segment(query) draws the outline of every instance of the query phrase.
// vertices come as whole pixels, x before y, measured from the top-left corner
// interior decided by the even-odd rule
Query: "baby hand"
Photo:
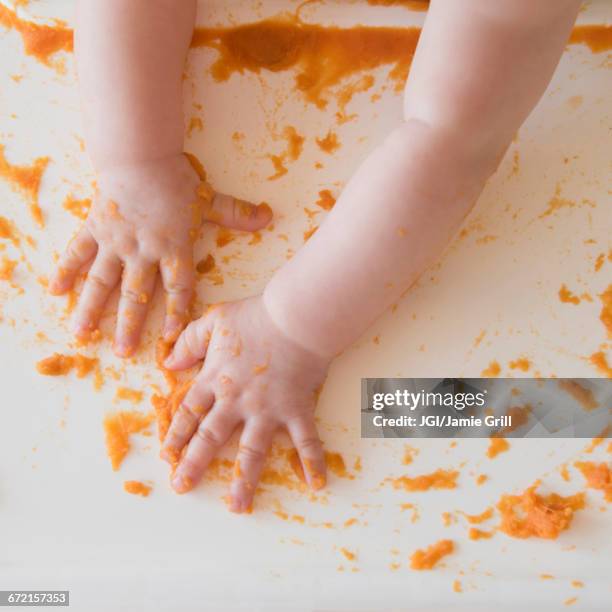
[[[261,299],[257,297],[238,302],[216,306],[201,318],[191,323],[179,338],[165,365],[171,370],[184,370],[204,358],[204,364],[174,417],[162,448],[162,457],[176,466],[172,481],[173,488],[180,493],[187,492],[198,482],[214,457],[239,425],[243,425],[229,497],[231,511],[249,512],[269,446],[276,430],[282,426],[287,430],[299,455],[307,483],[316,491],[325,485],[326,468],[323,450],[314,421],[314,412],[317,396],[326,376],[328,361],[305,350],[286,337],[274,324]]]
[[[268,224],[271,218],[271,211],[267,205],[254,206],[213,192],[207,183],[201,181],[185,155],[160,160],[108,169],[98,175],[98,188],[91,210],[83,227],[71,241],[58,263],[58,267],[50,284],[50,292],[58,296],[72,289],[80,269],[89,265],[89,272],[79,299],[74,319],[74,332],[79,339],[86,339],[97,329],[105,304],[116,285],[121,281],[121,295],[119,303],[115,339],[115,353],[122,357],[131,356],[138,346],[159,269],[166,294],[166,312],[163,335],[167,341],[174,341],[188,320],[194,287],[193,243],[202,221],[211,221],[240,230],[257,230]]]

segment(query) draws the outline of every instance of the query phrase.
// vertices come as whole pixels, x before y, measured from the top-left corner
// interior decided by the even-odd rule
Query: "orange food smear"
[[[493,531],[488,532],[477,528],[470,528],[468,535],[469,539],[474,540],[489,539],[495,535]]]
[[[564,497],[554,493],[543,496],[535,493],[539,483],[536,483],[519,495],[503,495],[497,505],[501,518],[499,529],[511,537],[523,539],[533,537],[548,539],[556,539],[561,532],[570,527],[574,513],[584,507],[584,494],[580,493],[572,496]]]
[[[143,398],[143,392],[141,391],[128,388],[124,387],[119,387],[116,392],[115,399],[128,401],[132,403],[136,404],[141,402]]]
[[[345,548],[340,548],[340,551],[343,555],[348,561],[354,561],[356,558],[356,554]]]
[[[602,309],[600,315],[600,319],[605,328],[606,328],[608,337],[612,339],[612,285],[609,285],[605,292],[600,295],[600,298],[602,302]]]
[[[612,471],[606,463],[583,462],[579,461],[574,464],[581,472],[586,480],[588,487],[593,489],[602,491],[607,502],[612,502]]]
[[[31,166],[24,166],[14,165],[8,162],[5,155],[5,149],[4,145],[0,144],[0,177],[6,180],[10,185],[13,190],[23,195],[26,199],[29,205],[31,215],[34,220],[40,227],[44,226],[43,216],[39,204],[38,196],[43,174],[49,162],[49,157],[41,157],[36,159]],[[0,4],[0,16],[2,7]]]
[[[440,540],[440,541],[430,546],[424,550],[416,550],[410,558],[410,567],[414,570],[432,570],[440,560],[454,551],[454,544],[452,540]]]
[[[154,421],[154,414],[145,414],[135,411],[123,411],[109,414],[104,419],[104,425],[107,453],[114,471],[118,470],[121,464],[131,447],[130,440],[131,435],[144,431]]]
[[[416,492],[426,491],[432,489],[452,489],[456,488],[456,482],[459,472],[440,469],[432,473],[415,477],[403,476],[396,478],[386,479],[392,483],[393,489],[403,489],[407,491]]]
[[[510,362],[509,365],[510,369],[518,369],[525,372],[529,370],[531,366],[531,362],[526,358],[520,358]]]
[[[484,511],[480,514],[476,515],[465,515],[467,520],[471,524],[480,524],[488,520],[493,516],[494,510],[491,506]]]
[[[14,269],[18,264],[17,260],[12,260],[4,256],[0,263],[0,280],[11,282],[12,281]]]
[[[99,362],[99,358],[90,358],[78,353],[74,355],[74,366],[76,370],[76,374],[78,378],[83,378],[93,371],[98,366]]]
[[[332,154],[339,149],[341,145],[335,132],[329,131],[325,137],[320,139],[317,137],[316,142],[320,149],[325,153]]]
[[[524,406],[514,406],[509,408],[505,414],[511,418],[511,425],[503,428],[503,433],[508,433],[516,430],[528,423],[532,408],[528,403]]]
[[[581,404],[582,408],[586,411],[590,411],[598,408],[599,404],[594,398],[593,391],[572,380],[558,380],[558,386],[565,391]]]
[[[12,11],[0,4],[0,24],[9,29],[13,29],[20,34],[23,42],[25,53],[46,65],[50,65],[50,58],[56,53],[62,51],[69,52],[73,51],[73,32],[64,24],[58,21],[53,25],[39,24],[21,19]]]
[[[123,487],[126,492],[135,495],[139,495],[143,497],[148,497],[151,491],[152,491],[152,487],[146,484],[139,481],[125,481]]]
[[[388,65],[392,66],[389,76],[400,88],[404,84],[420,34],[420,28],[355,27],[348,29],[307,24],[288,18],[266,20],[230,28],[197,28],[193,36],[192,47],[211,47],[219,51],[219,57],[211,69],[214,79],[221,82],[229,79],[233,74],[248,71],[258,74],[263,70],[277,72],[297,68],[296,86],[309,102],[323,109],[328,105],[327,91],[354,74]]]
[[[606,356],[602,351],[598,351],[590,356],[589,359],[590,363],[598,369],[604,376],[608,378],[612,378],[612,367],[608,364]]]
[[[55,353],[51,356],[42,360],[36,364],[36,369],[41,375],[48,376],[62,376],[66,375],[76,368],[77,378],[84,378],[99,365],[99,358],[90,358],[78,353],[73,356]]]
[[[564,283],[559,290],[558,294],[560,302],[566,303],[570,303],[576,305],[580,304],[580,298],[574,294],[567,288]]]
[[[412,10],[419,11],[426,11],[429,6],[429,0],[367,0],[368,4],[376,6],[400,6],[408,8]]]
[[[506,439],[502,437],[496,436],[490,437],[490,443],[486,453],[488,458],[493,459],[500,454],[509,450],[510,446]]]
[[[0,215],[0,239],[7,239],[11,241],[14,246],[18,246],[20,242],[18,231],[17,229],[12,221]]]
[[[63,208],[79,219],[84,220],[86,219],[92,203],[92,200],[88,198],[82,199],[75,199],[72,195],[68,195],[65,199],[63,204]]]
[[[331,191],[326,189],[319,192],[319,200],[317,200],[316,204],[323,209],[328,211],[332,209],[336,203],[336,199],[332,195]]]
[[[47,376],[61,376],[66,375],[71,371],[74,366],[74,358],[71,356],[56,353],[51,356],[38,362],[36,366],[37,371],[42,375]]]
[[[500,374],[501,370],[500,364],[496,361],[492,361],[487,368],[482,371],[481,374],[482,377],[496,377]]]
[[[598,25],[584,25],[574,27],[570,36],[569,44],[582,44],[588,46],[591,52],[596,53],[612,50],[612,25]]]

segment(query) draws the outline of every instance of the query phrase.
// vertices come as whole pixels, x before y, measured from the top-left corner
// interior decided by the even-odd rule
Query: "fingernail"
[[[266,203],[261,203],[256,206],[257,215],[260,216],[267,216],[271,217],[273,216],[273,212],[271,207]]]
[[[187,493],[189,491],[193,488],[193,482],[191,478],[177,474],[172,478],[171,484],[176,493],[181,494]]]
[[[114,343],[114,351],[117,356],[122,358],[126,358],[132,355],[134,351],[134,347],[130,345],[122,343]]]
[[[164,363],[164,367],[168,368],[172,368],[174,366],[176,359],[174,353],[172,353],[165,359]]]
[[[326,478],[324,475],[315,473],[310,475],[310,486],[314,491],[318,491],[324,488],[326,484]]]

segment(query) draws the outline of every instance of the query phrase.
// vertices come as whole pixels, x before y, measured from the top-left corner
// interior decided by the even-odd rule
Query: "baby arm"
[[[175,339],[187,320],[194,287],[192,243],[201,221],[210,220],[239,229],[253,230],[264,226],[270,219],[269,209],[236,202],[233,198],[202,191],[197,195],[200,179],[183,153],[182,75],[196,16],[196,0],[79,0],[75,46],[83,109],[86,146],[97,175],[96,195],[86,223],[70,243],[59,264],[50,286],[51,293],[61,294],[71,289],[79,272],[89,266],[89,272],[80,297],[74,319],[74,333],[84,340],[97,327],[105,304],[116,285],[121,284],[114,351],[120,356],[129,356],[137,348],[159,268],[167,298],[164,334],[167,340]]]
[[[562,53],[580,4],[577,0],[545,0],[536,3],[526,0],[451,2],[432,0],[406,87],[403,122],[365,162],[351,180],[327,220],[296,257],[277,273],[265,290],[264,301],[273,319],[290,338],[319,355],[332,356],[344,350],[383,312],[405,292],[427,266],[433,263],[472,207],[520,127],[546,89]]]
[[[262,297],[221,306],[185,329],[167,365],[175,370],[190,367],[205,357],[204,366],[173,420],[162,454],[177,466],[172,485],[182,493],[195,484],[218,449],[239,425],[244,424],[237,459],[238,469],[232,484],[230,508],[239,512],[249,508],[273,431],[280,426],[288,430],[298,451],[307,480],[314,489],[324,483],[324,459],[314,423],[315,395],[331,360],[358,338],[370,324],[406,291],[428,265],[436,259],[475,202],[519,128],[546,89],[563,50],[579,7],[579,0],[473,0],[469,3],[432,1],[406,88],[404,121],[360,167],[324,223],[301,251],[273,276]],[[240,340],[248,350],[232,350]]]

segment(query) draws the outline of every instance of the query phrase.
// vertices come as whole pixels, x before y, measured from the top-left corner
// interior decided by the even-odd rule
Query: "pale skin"
[[[234,478],[230,488],[229,507],[236,512],[249,511],[273,434],[282,427],[288,431],[300,457],[307,483],[316,490],[325,484],[325,461],[314,419],[315,401],[332,360],[362,335],[372,322],[392,305],[437,258],[475,202],[521,126],[546,89],[561,56],[579,8],[579,0],[471,0],[467,2],[432,0],[407,84],[404,102],[404,121],[360,166],[318,232],[270,281],[262,296],[216,307],[183,330],[165,366],[178,371],[204,362],[174,418],[162,449],[162,456],[175,466],[171,485],[182,494],[195,486],[220,448],[242,426]],[[117,159],[140,162],[162,146],[176,162],[182,147],[182,122],[171,120],[179,114],[179,93],[157,100],[154,120],[132,125],[128,110],[116,121],[133,132],[119,147],[102,133],[87,136],[94,163],[113,169]],[[171,3],[167,0],[81,0],[81,7],[91,20],[90,33],[102,17],[135,20],[123,26],[126,37],[137,22],[141,35],[148,13],[181,5],[181,35],[165,27],[166,38],[154,37],[171,66],[181,66],[196,10],[192,2]],[[143,54],[128,45],[121,52],[97,46],[80,34],[79,65],[83,56],[104,63],[96,54],[114,52],[117,63],[144,64]],[[171,196],[169,187],[165,200],[151,192],[152,199],[161,203],[148,223],[165,227],[184,198]],[[132,89],[158,87],[162,76],[149,65],[155,76],[140,68]],[[89,75],[82,87],[95,99],[104,86],[99,75]],[[148,261],[165,259],[155,246],[140,245]],[[130,187],[137,191],[146,188],[144,176],[136,174]],[[122,239],[116,238],[116,254],[124,253]],[[101,216],[97,220],[102,235],[108,221]],[[93,108],[93,124],[103,113]],[[107,193],[115,195],[113,178]]]

